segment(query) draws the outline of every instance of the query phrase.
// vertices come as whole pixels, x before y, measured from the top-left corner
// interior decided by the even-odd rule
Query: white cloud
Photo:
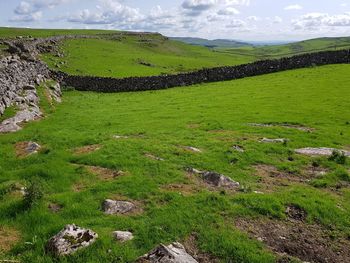
[[[275,24],[279,24],[283,22],[283,19],[281,17],[277,16],[275,16],[272,20],[273,23]]]
[[[300,10],[304,8],[300,5],[298,4],[294,4],[292,5],[287,6],[283,9],[286,10]]]
[[[256,16],[250,16],[246,18],[248,19],[247,20],[251,22],[256,22],[260,19]]]
[[[242,20],[239,19],[235,19],[233,20],[227,25],[225,26],[228,28],[242,28],[246,26],[246,23]]]
[[[68,21],[73,22],[87,24],[103,24],[124,23],[132,23],[140,21],[142,18],[142,16],[138,9],[132,8],[128,6],[122,4],[118,1],[110,0],[100,0],[100,5],[97,6],[97,11],[91,11],[87,9],[82,10],[68,17]]]
[[[219,15],[228,16],[237,15],[241,13],[235,8],[233,7],[227,7],[227,8],[219,10],[217,14]]]
[[[298,19],[292,20],[292,24],[295,30],[306,30],[315,31],[319,30],[323,27],[350,27],[350,13],[346,13],[338,15],[330,15],[326,13],[309,13],[302,16]]]
[[[53,8],[59,5],[65,3],[67,3],[71,0],[28,0],[26,1],[21,1],[18,6],[14,9],[15,16],[10,19],[10,21],[15,22],[31,22],[40,20],[42,17],[42,11],[45,9],[49,8]]]
[[[210,9],[215,6],[216,2],[216,0],[185,0],[182,4],[182,8],[186,11],[188,15],[193,16],[197,16],[204,12]]]
[[[40,11],[36,11],[38,12],[35,12],[27,14],[16,15],[12,17],[9,21],[12,22],[32,22],[39,21],[42,17],[42,12]]]

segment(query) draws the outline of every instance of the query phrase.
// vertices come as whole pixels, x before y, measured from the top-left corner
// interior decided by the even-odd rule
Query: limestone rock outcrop
[[[73,224],[71,225],[66,225],[63,230],[62,230],[56,235],[52,237],[49,241],[47,245],[47,250],[57,256],[61,256],[68,255],[75,253],[76,251],[89,246],[96,241],[99,235],[91,230],[82,228]]]
[[[139,263],[199,263],[192,256],[187,253],[183,245],[177,242],[175,242],[167,246],[162,244],[157,247],[147,254],[141,257],[136,261]]]

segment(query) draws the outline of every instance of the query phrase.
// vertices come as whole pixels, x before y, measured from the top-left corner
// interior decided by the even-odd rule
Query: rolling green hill
[[[188,44],[195,45],[203,46],[213,48],[219,48],[217,47],[224,48],[241,47],[246,46],[251,46],[250,44],[243,42],[233,40],[219,39],[211,40],[200,38],[180,37],[172,37],[169,39],[180,41]]]
[[[90,75],[114,77],[144,76],[180,73],[208,67],[212,67],[228,65],[235,65],[245,63],[252,61],[250,57],[232,54],[225,54],[208,49],[204,47],[190,45],[176,41],[170,40],[158,34],[123,34],[119,37],[114,39],[74,39],[65,41],[61,47],[64,57],[56,57],[50,54],[43,57],[49,66],[71,74],[80,75]]]
[[[314,52],[331,50],[348,49],[350,48],[350,37],[341,37],[337,38],[322,38],[309,40],[282,45],[264,46],[251,47],[247,47],[227,49],[218,49],[218,51],[230,54],[245,55],[250,58],[253,57],[256,59],[271,59],[308,53],[310,52]]]

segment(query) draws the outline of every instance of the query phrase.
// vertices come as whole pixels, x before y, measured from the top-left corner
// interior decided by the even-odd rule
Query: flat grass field
[[[315,228],[322,233],[314,239],[328,237],[332,245],[317,251],[323,257],[323,252],[346,242],[350,234],[350,189],[349,160],[343,165],[323,157],[306,157],[294,153],[294,149],[304,147],[330,147],[350,149],[350,88],[350,65],[330,65],[321,67],[296,70],[238,80],[149,92],[103,94],[87,92],[65,91],[62,104],[51,106],[42,99],[46,117],[42,120],[26,124],[22,132],[0,135],[0,247],[7,244],[8,250],[0,252],[0,259],[39,263],[62,262],[131,262],[161,243],[181,242],[186,244],[190,237],[195,237],[196,248],[223,262],[275,262],[278,257],[268,246],[246,231],[267,222],[269,226],[289,225],[285,207],[292,205],[305,212],[306,219],[292,224],[300,228],[297,233],[316,233]],[[56,259],[45,252],[45,243],[68,223],[91,229],[99,234],[99,239],[91,246],[71,256]],[[241,183],[241,189],[234,191],[227,191],[206,186],[196,175],[185,173],[188,167],[219,172]],[[138,213],[118,216],[105,215],[101,210],[101,203],[107,198],[133,201],[138,207]],[[24,186],[31,182],[42,189],[43,197],[30,209],[25,209],[19,192],[9,190],[11,185]],[[35,141],[44,147],[41,152],[25,158],[16,158],[15,145],[24,141]],[[248,123],[271,123],[297,124],[312,128],[312,133],[284,127],[252,127]],[[136,238],[122,245],[114,241],[111,234],[114,230],[130,230]],[[258,139],[263,138],[288,138],[289,142],[282,144],[260,143]],[[124,171],[123,176],[109,177],[107,171]],[[54,213],[47,207],[52,203],[62,208]],[[202,152],[189,152],[184,146],[198,147]],[[240,145],[246,152],[237,152],[232,145]],[[315,168],[327,172],[314,175]],[[306,246],[297,248],[297,253],[307,250]],[[163,161],[151,159],[151,155],[161,157]],[[281,177],[270,175],[271,169]],[[318,249],[317,244],[311,244],[313,249]],[[115,135],[129,137],[116,139]]]
[[[73,39],[64,41],[61,47],[64,57],[57,57],[51,54],[47,54],[43,56],[43,60],[53,69],[60,70],[75,75],[87,75],[111,77],[150,76],[164,74],[172,74],[190,71],[198,69],[229,65],[234,65],[247,63],[252,61],[250,57],[231,54],[225,54],[203,47],[197,46],[193,46],[176,41],[168,40],[160,35],[153,34],[151,35],[125,35],[113,40],[103,39]]]

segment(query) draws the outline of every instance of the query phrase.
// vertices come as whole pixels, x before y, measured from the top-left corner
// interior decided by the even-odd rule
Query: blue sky
[[[141,31],[157,31],[169,36],[181,36],[202,37],[211,39],[220,38],[263,41],[270,40],[296,40],[313,38],[325,36],[350,36],[350,0],[214,0],[175,0],[169,1],[149,0],[12,0],[0,0],[0,26],[9,26],[43,28],[86,28],[115,29]]]

